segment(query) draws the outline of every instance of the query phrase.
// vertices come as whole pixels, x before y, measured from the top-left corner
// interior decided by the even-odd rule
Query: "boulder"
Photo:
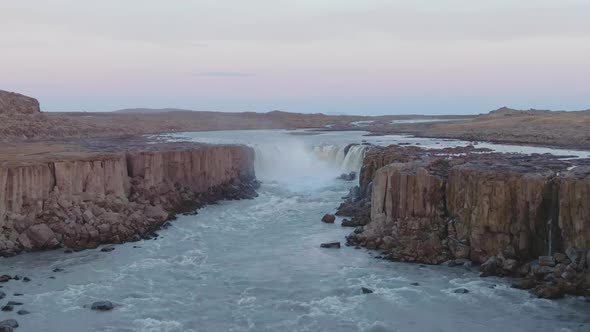
[[[514,259],[504,259],[502,264],[502,268],[506,274],[511,275],[518,269],[520,265],[518,261]]]
[[[16,306],[23,305],[23,303],[14,301],[10,301],[6,304],[12,306]]]
[[[91,209],[86,209],[82,214],[83,220],[87,223],[91,223],[94,219],[95,217]]]
[[[114,305],[109,301],[97,301],[92,304],[91,307],[92,310],[103,311],[109,311],[113,309],[114,307]]]
[[[323,243],[319,246],[322,248],[341,248],[341,243],[339,242],[333,242],[331,243]]]
[[[25,233],[29,240],[33,249],[48,249],[58,247],[59,243],[53,231],[45,224],[39,224],[29,227],[25,232]]]
[[[513,288],[526,290],[534,288],[537,284],[537,283],[534,279],[526,278],[512,283],[511,287]]]
[[[564,263],[568,258],[565,254],[561,253],[554,253],[553,256],[556,262],[559,263]]]
[[[532,291],[537,297],[547,299],[556,299],[561,298],[565,296],[566,290],[561,284],[541,284],[533,289]]]
[[[491,256],[482,264],[481,265],[482,276],[494,276],[499,274],[499,270],[501,266],[497,257],[495,256]]]
[[[11,332],[19,326],[18,322],[14,319],[7,319],[9,320],[0,321],[0,332]]]
[[[363,294],[370,294],[374,292],[373,290],[365,287],[361,287],[361,290]]]
[[[148,218],[152,218],[159,222],[163,222],[168,219],[169,214],[162,208],[163,207],[159,205],[157,206],[149,206],[145,208],[145,213]]]
[[[13,319],[6,319],[8,320],[0,321],[0,326],[8,326],[12,328],[16,328],[19,327],[17,320]]]
[[[539,256],[538,260],[540,266],[548,266],[552,267],[556,265],[556,262],[553,256]]]
[[[548,274],[552,273],[556,270],[555,269],[554,267],[546,266],[542,266],[536,265],[531,268],[533,274],[538,277],[543,277]]]
[[[354,172],[346,173],[344,173],[339,176],[338,179],[346,181],[352,181],[356,179],[356,172],[352,171]]]
[[[115,250],[115,247],[113,246],[108,246],[101,248],[101,250],[99,251],[104,252],[110,252]]]
[[[17,239],[18,241],[25,250],[28,250],[33,249],[33,245],[30,240],[26,234],[27,233],[21,233]]]
[[[326,214],[322,217],[321,221],[325,223],[334,223],[336,218],[335,217],[334,215],[330,214]]]

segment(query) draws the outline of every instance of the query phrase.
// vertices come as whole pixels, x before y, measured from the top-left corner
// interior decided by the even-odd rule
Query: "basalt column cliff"
[[[585,293],[590,285],[590,276],[587,271],[590,260],[590,208],[587,203],[590,199],[590,169],[588,160],[573,160],[563,161],[547,155],[511,155],[495,153],[471,147],[442,150],[424,150],[413,147],[392,146],[387,148],[375,148],[366,156],[361,177],[359,194],[341,206],[341,211],[351,210],[359,212],[353,218],[352,226],[360,226],[348,239],[351,243],[386,251],[389,259],[434,264],[482,264],[483,275],[528,276],[537,281],[564,282],[560,290],[573,293]],[[557,294],[543,293],[542,297],[553,297]],[[361,215],[368,215],[370,210],[370,219],[363,220]]]
[[[5,143],[0,150],[0,255],[9,256],[23,251],[47,249],[63,246],[74,248],[92,248],[101,243],[117,243],[139,239],[147,236],[178,212],[189,212],[209,202],[222,199],[254,198],[256,183],[253,165],[254,151],[247,146],[149,142],[137,137],[130,145],[130,138],[118,138],[107,141],[59,141]],[[30,121],[29,117],[39,117],[39,104],[35,99],[12,93],[0,93],[0,116],[17,121]]]

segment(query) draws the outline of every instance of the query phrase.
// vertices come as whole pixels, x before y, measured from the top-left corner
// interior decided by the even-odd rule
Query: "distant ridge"
[[[159,113],[180,112],[196,112],[198,111],[185,109],[169,108],[162,108],[158,109],[150,108],[130,108],[128,109],[123,109],[112,111],[115,113]]]
[[[553,110],[540,110],[536,109],[520,110],[514,109],[507,107],[502,107],[498,109],[491,111],[487,114],[481,114],[484,116],[488,115],[491,116],[519,116],[528,115],[535,116],[552,115],[556,115],[564,113],[579,112],[590,112],[590,109],[584,110],[575,111]]]

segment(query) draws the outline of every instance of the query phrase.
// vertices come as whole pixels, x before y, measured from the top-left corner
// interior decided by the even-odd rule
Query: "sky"
[[[263,111],[278,110],[309,113],[352,114],[458,114],[483,113],[501,107],[575,110],[590,109],[590,0],[189,0],[25,0],[0,0],[0,89],[19,92],[39,98],[43,111],[105,111],[133,107],[173,107],[198,110],[225,111]]]

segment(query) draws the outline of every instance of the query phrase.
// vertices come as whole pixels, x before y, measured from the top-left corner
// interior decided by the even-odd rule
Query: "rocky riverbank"
[[[358,226],[347,239],[350,244],[384,251],[388,259],[399,261],[457,265],[482,264],[483,276],[496,275],[522,277],[528,281],[518,284],[522,288],[532,288],[538,296],[550,298],[559,297],[566,293],[590,296],[590,207],[587,203],[590,199],[590,160],[560,160],[548,155],[532,155],[500,154],[473,147],[438,150],[426,150],[415,147],[390,146],[385,148],[375,147],[366,155],[360,177],[359,186],[339,209],[339,214],[353,217],[345,226]]]
[[[46,157],[4,159],[0,166],[0,256],[10,256],[21,252],[66,247],[76,249],[93,248],[103,243],[118,243],[137,240],[147,237],[177,213],[193,211],[205,204],[222,199],[236,199],[255,197],[257,184],[254,172],[254,152],[250,147],[231,145],[215,145],[180,143],[167,143],[149,144],[145,142],[131,147],[121,144],[114,144],[103,152],[91,151],[57,154],[53,153]],[[21,145],[21,150],[26,150],[25,145]]]

